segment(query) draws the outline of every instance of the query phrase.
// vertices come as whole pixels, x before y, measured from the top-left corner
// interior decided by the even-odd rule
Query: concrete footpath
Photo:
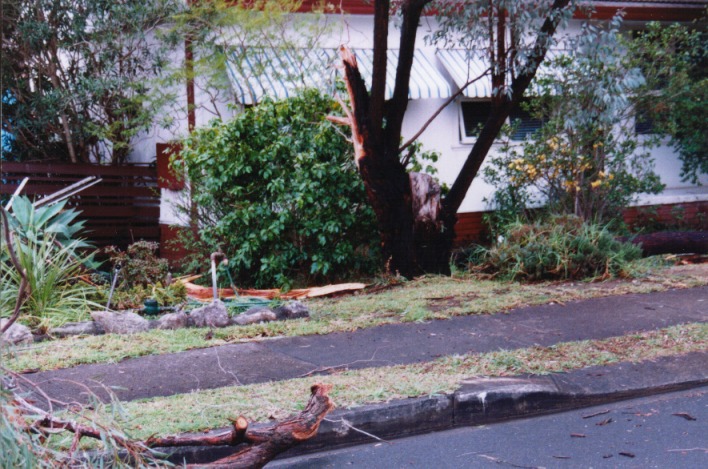
[[[87,365],[25,375],[51,397],[66,402],[76,401],[87,387],[101,397],[106,397],[105,387],[111,388],[119,399],[128,400],[176,394],[228,386],[281,380],[328,373],[334,369],[352,369],[429,361],[441,356],[550,345],[561,342],[604,338],[691,322],[708,322],[708,289],[703,287],[644,294],[634,294],[518,309],[504,314],[459,317],[447,320],[389,325],[347,333],[277,339],[227,345],[172,354],[135,358],[112,364]],[[323,424],[317,436],[296,449],[301,452],[371,440],[364,432],[387,438],[555,411],[708,383],[708,347],[707,351],[636,364],[625,363],[545,376],[472,379],[463,383],[457,392],[334,412]],[[180,460],[184,455],[194,462],[220,457],[219,449],[209,448],[207,452],[185,448],[175,455]]]

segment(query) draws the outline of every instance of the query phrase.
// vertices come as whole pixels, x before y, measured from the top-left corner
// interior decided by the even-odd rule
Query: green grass
[[[528,373],[543,374],[562,372],[624,361],[638,362],[695,351],[704,351],[708,340],[708,324],[688,324],[601,340],[562,343],[549,347],[537,347],[489,353],[450,356],[426,363],[375,368],[342,372],[330,375],[251,385],[230,387],[126,403],[122,407],[129,417],[127,423],[128,431],[137,438],[145,438],[153,434],[164,435],[174,433],[196,431],[227,426],[228,419],[242,415],[251,421],[265,421],[272,417],[281,418],[303,408],[309,396],[308,387],[319,381],[335,385],[330,395],[339,408],[349,408],[367,404],[455,391],[465,379],[481,376],[510,376]]]
[[[6,353],[3,357],[4,364],[14,370],[45,370],[75,366],[79,364],[115,362],[131,357],[175,352],[267,337],[310,335],[355,330],[384,324],[426,320],[464,315],[500,313],[518,307],[615,295],[665,290],[669,288],[685,288],[708,284],[708,264],[668,268],[655,265],[650,259],[639,264],[644,273],[639,278],[593,283],[548,282],[531,284],[485,280],[468,276],[441,277],[427,276],[375,294],[364,293],[333,299],[308,300],[307,304],[313,312],[311,319],[276,322],[241,327],[237,326],[214,330],[212,338],[207,338],[206,329],[184,329],[173,331],[154,330],[136,335],[103,335],[48,341]]]

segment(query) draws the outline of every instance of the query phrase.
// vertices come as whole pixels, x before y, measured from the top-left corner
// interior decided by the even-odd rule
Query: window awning
[[[469,82],[484,74],[489,67],[489,61],[485,52],[472,50],[456,49],[441,49],[436,51],[436,55],[459,89],[463,87]],[[463,94],[466,98],[490,98],[492,94],[491,76],[487,75],[466,87]],[[554,58],[566,52],[562,50],[549,50],[537,73],[537,78],[549,74],[553,75],[557,74],[548,63],[549,59]]]
[[[260,101],[266,96],[278,99],[292,97],[300,88],[313,87],[323,90],[332,90],[339,56],[336,50],[328,49],[296,50],[256,48],[232,50],[227,61],[228,74],[237,100],[242,104],[251,105]],[[432,55],[427,55],[425,51],[416,51],[411,72],[409,99],[448,98],[452,93],[452,87],[436,67]],[[373,49],[355,49],[360,72],[370,88],[373,65]],[[386,90],[387,99],[392,96],[398,55],[398,50],[388,50]]]

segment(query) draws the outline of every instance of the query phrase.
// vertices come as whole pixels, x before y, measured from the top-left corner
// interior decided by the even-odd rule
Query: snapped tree
[[[350,126],[358,169],[365,185],[367,196],[375,212],[382,241],[382,250],[389,270],[410,277],[426,272],[447,273],[458,211],[471,184],[514,106],[518,104],[530,84],[553,41],[553,37],[560,24],[571,16],[575,2],[568,0],[521,2],[513,0],[472,0],[461,2],[422,0],[404,0],[395,4],[400,14],[399,55],[392,98],[385,98],[387,53],[392,3],[388,0],[375,0],[373,78],[370,92],[366,87],[353,53],[344,47],[340,50],[350,104],[347,118],[331,118],[336,122]],[[440,27],[433,40],[479,48],[489,60],[493,91],[490,114],[449,192],[443,198],[439,186],[428,176],[407,171],[405,151],[410,143],[401,144],[401,131],[408,100],[410,77],[418,25],[426,8],[437,15]]]

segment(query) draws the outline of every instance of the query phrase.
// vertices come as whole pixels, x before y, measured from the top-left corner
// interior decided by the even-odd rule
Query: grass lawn
[[[318,381],[334,385],[330,395],[338,407],[345,408],[403,398],[453,392],[466,379],[478,376],[510,376],[528,373],[544,374],[574,370],[596,365],[605,365],[622,361],[639,362],[665,356],[704,350],[708,339],[708,324],[687,324],[653,331],[593,341],[567,342],[548,347],[538,347],[488,353],[449,356],[425,363],[339,372],[326,376],[318,376],[244,386],[235,386],[126,403],[121,406],[125,416],[124,427],[134,437],[142,439],[154,434],[164,435],[181,432],[191,432],[228,426],[229,419],[242,415],[251,421],[266,421],[270,418],[281,418],[303,409],[309,397],[309,387]]]
[[[62,368],[88,363],[116,362],[130,357],[168,353],[269,337],[306,335],[348,331],[392,323],[441,319],[462,315],[502,313],[517,307],[632,293],[640,293],[665,290],[671,288],[685,288],[708,284],[708,264],[667,267],[658,265],[650,260],[643,260],[638,267],[641,274],[635,278],[593,283],[583,282],[550,282],[531,284],[486,280],[464,275],[448,277],[427,276],[373,293],[362,292],[358,294],[331,299],[308,300],[307,304],[312,311],[312,317],[304,320],[281,321],[247,326],[234,326],[215,330],[208,336],[205,329],[156,330],[134,335],[107,335],[70,338],[43,342],[6,352],[3,356],[4,365],[15,370],[42,370]]]

